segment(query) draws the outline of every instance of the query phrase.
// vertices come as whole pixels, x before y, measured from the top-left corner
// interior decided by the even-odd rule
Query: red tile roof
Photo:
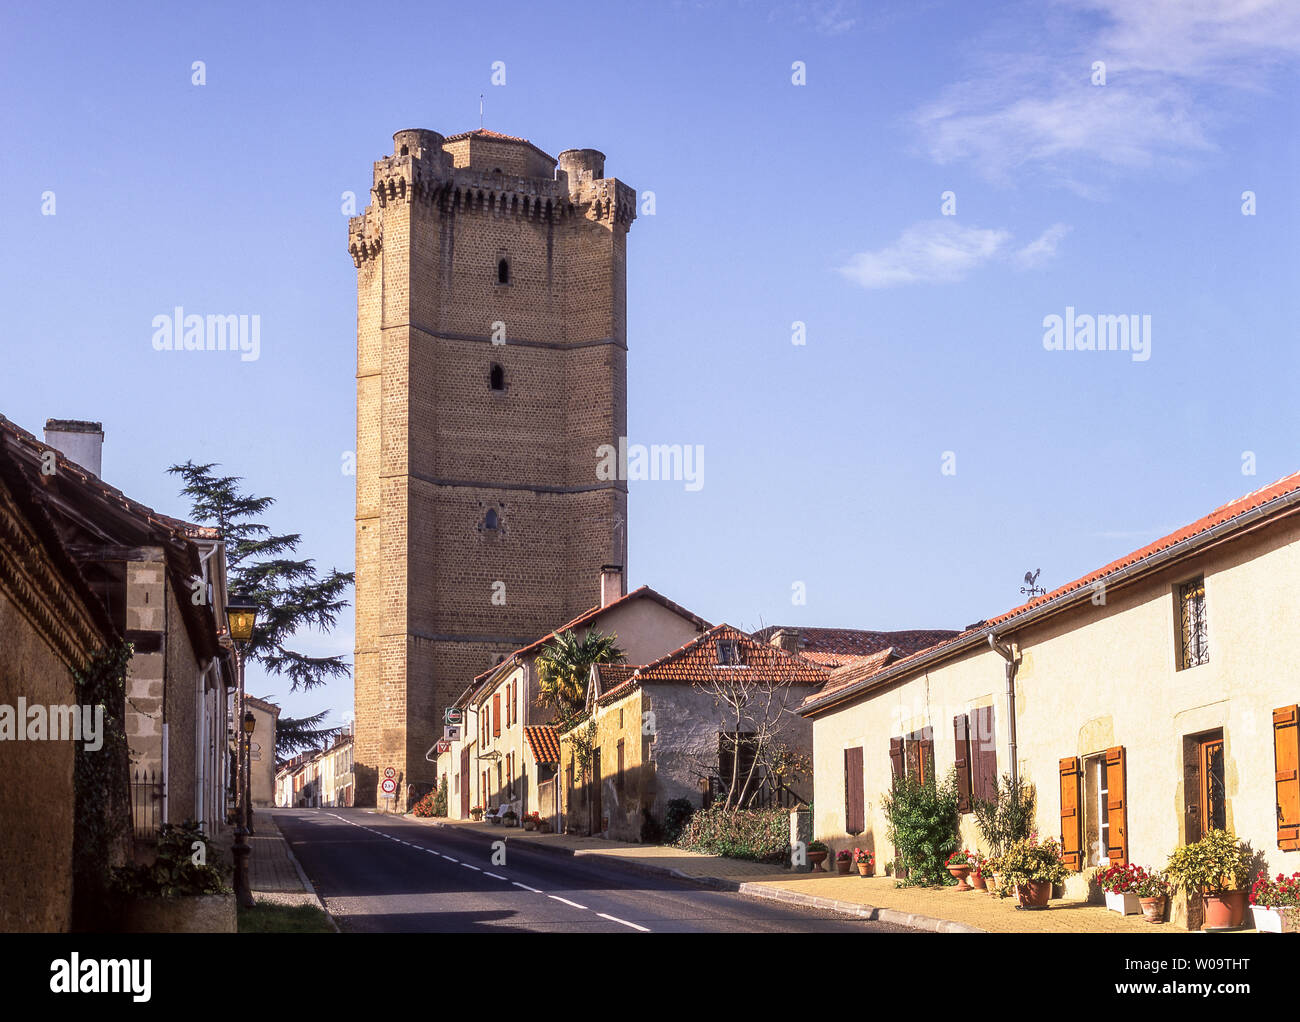
[[[475,684],[482,682],[503,666],[518,658],[536,653],[545,645],[564,632],[573,631],[584,625],[589,625],[601,613],[623,605],[634,599],[649,598],[689,620],[702,630],[710,628],[709,622],[644,585],[603,607],[596,605],[533,642],[516,650],[500,664],[493,666],[474,678]]]
[[[752,634],[760,641],[767,642],[779,631],[796,632],[799,637],[799,652],[809,658],[808,654],[819,654],[822,662],[832,660],[836,654],[841,654],[840,663],[849,663],[848,657],[869,656],[891,647],[900,655],[906,655],[930,647],[943,640],[959,634],[958,630],[942,629],[927,629],[892,631],[882,631],[827,627],[777,626],[764,627]]]
[[[730,625],[719,624],[677,649],[649,664],[635,667],[625,680],[604,692],[597,702],[603,703],[625,696],[635,688],[647,683],[707,684],[717,680],[731,680],[739,676],[759,680],[772,680],[779,684],[821,686],[830,678],[830,670],[811,663],[802,657],[758,640]],[[742,664],[737,666],[719,665],[716,644],[720,640],[733,640],[739,642]]]
[[[552,725],[524,726],[524,734],[535,761],[541,764],[560,763],[560,747],[557,728]]]
[[[1300,472],[1296,472],[1223,505],[1195,521],[1104,566],[1000,615],[989,619],[933,646],[880,666],[866,674],[860,665],[846,665],[833,672],[831,681],[823,691],[809,696],[804,702],[805,709],[843,691],[869,687],[875,675],[901,676],[915,663],[945,658],[965,648],[1000,625],[1007,624],[1070,594],[1085,596],[1090,587],[1129,569],[1182,542],[1204,536],[1211,531],[1279,498],[1300,496]],[[1286,510],[1292,510],[1300,501],[1288,500]]]

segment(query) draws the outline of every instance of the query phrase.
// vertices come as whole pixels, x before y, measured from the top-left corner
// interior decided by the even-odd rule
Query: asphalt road
[[[540,851],[509,841],[508,833],[485,835],[450,826],[434,826],[365,809],[276,810],[276,821],[298,860],[344,932],[598,932],[621,933],[648,932],[914,932],[905,928],[704,888],[675,878],[652,876],[616,864]],[[493,842],[505,839],[504,862],[499,851],[494,862]]]

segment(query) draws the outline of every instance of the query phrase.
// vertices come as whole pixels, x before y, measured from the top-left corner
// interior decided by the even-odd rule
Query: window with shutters
[[[1209,660],[1204,578],[1200,577],[1176,587],[1179,628],[1179,669],[1181,670],[1204,664]]]
[[[933,732],[932,728],[927,727],[908,735],[891,739],[890,751],[891,761],[891,776],[895,779],[905,774],[917,783],[924,783],[935,777]]]
[[[957,807],[959,812],[965,813],[972,809],[971,761],[971,744],[969,734],[969,717],[965,714],[954,716],[954,750],[955,780],[957,795]]]
[[[1300,706],[1293,705],[1273,710],[1277,836],[1278,847],[1283,850],[1300,850]]]
[[[499,693],[494,693],[492,699],[492,736],[499,736],[501,732],[501,701]]]
[[[1108,863],[1109,850],[1109,821],[1107,775],[1105,752],[1083,758],[1083,777],[1084,799],[1083,806],[1084,862],[1085,866],[1096,866]]]

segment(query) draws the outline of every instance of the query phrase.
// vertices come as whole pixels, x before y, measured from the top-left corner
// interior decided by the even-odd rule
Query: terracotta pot
[[[981,871],[976,870],[972,873],[970,882],[975,890],[983,891],[987,891],[987,882]]]
[[[848,875],[852,864],[851,859],[837,859],[835,863],[836,871],[839,875]]]
[[[1037,909],[1048,907],[1053,885],[1049,882],[1031,881],[1025,885],[1017,885],[1016,894],[1020,907]]]
[[[1166,898],[1163,894],[1153,897],[1143,897],[1139,899],[1143,916],[1147,923],[1159,923],[1163,922]]]
[[[806,853],[807,863],[815,870],[824,869],[823,864],[827,858],[828,852],[820,850],[811,850]]]
[[[1203,899],[1205,919],[1202,930],[1227,929],[1240,926],[1244,920],[1247,901],[1247,892],[1242,890],[1214,893],[1205,893]]]
[[[857,865],[859,875],[865,878],[873,876],[874,872],[874,863],[860,862]]]
[[[956,887],[956,891],[961,892],[968,892],[974,889],[966,882],[966,878],[970,872],[970,865],[947,866],[948,871],[958,882]]]

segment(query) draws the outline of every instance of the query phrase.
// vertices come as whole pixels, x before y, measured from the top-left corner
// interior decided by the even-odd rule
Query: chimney
[[[797,628],[780,628],[771,635],[770,644],[792,653],[798,653],[800,648],[800,634]]]
[[[600,570],[600,607],[605,608],[626,594],[624,586],[622,565],[603,565]]]
[[[45,443],[54,448],[71,461],[97,477],[101,477],[103,437],[102,423],[78,420],[48,419],[44,429]]]

